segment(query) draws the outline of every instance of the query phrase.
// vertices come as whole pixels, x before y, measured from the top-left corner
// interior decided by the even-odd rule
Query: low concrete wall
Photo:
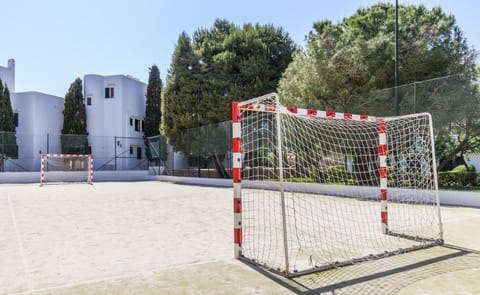
[[[130,171],[94,171],[94,182],[109,181],[140,181],[153,180],[157,179],[157,176],[147,174],[149,172],[145,170],[132,170]],[[0,174],[0,183],[40,183],[40,172],[4,172]]]
[[[465,192],[461,191],[439,190],[439,196],[441,205],[459,206],[472,207],[476,207],[480,208],[480,192]],[[165,181],[182,184],[201,185],[223,187],[232,187],[232,179],[213,179],[189,177],[159,176],[156,176],[156,180]],[[322,191],[327,194],[331,194],[342,195],[342,193],[338,193],[340,186],[331,185],[333,186],[323,186]],[[252,187],[252,184],[247,181],[245,181],[241,184],[246,187]],[[369,194],[375,188],[364,188]],[[307,186],[307,192],[314,192],[310,186]],[[274,182],[272,186],[275,186]],[[294,190],[291,187],[290,190]]]
[[[111,181],[148,181],[155,180],[183,184],[210,186],[223,187],[232,187],[232,179],[205,178],[169,176],[161,175],[149,175],[148,171],[144,170],[138,171],[94,171],[94,182]],[[439,195],[441,205],[476,207],[480,208],[480,192],[446,191],[440,190]],[[40,183],[40,172],[4,172],[0,174],[0,183]],[[340,188],[336,186],[323,186],[324,193],[332,194],[332,190],[338,194]],[[253,186],[246,180],[243,184],[245,186]],[[313,192],[310,187],[307,191]],[[367,188],[369,191],[374,188]],[[275,187],[275,182],[271,184]]]

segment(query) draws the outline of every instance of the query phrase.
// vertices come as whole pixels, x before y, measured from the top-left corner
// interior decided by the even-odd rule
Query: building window
[[[92,103],[92,97],[88,96],[86,99],[87,105],[91,105]]]
[[[18,115],[18,113],[14,113],[14,126],[17,127],[18,127],[19,120]]]
[[[114,87],[106,87],[105,90],[105,98],[114,98]]]
[[[141,129],[140,121],[139,119],[135,119],[135,131],[141,132],[139,131],[141,131],[140,127]]]
[[[133,155],[133,146],[130,146],[129,151],[130,154]]]
[[[129,118],[129,122],[130,126],[133,126],[133,118]]]
[[[141,131],[144,132],[145,124],[144,120],[141,120]]]
[[[141,147],[137,147],[137,159],[140,160],[142,159],[142,149]]]

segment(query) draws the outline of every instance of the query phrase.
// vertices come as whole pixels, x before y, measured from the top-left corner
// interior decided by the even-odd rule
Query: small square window
[[[133,126],[133,118],[129,118],[129,122],[130,126]]]
[[[105,98],[114,98],[114,87],[106,87],[105,90]]]
[[[92,103],[92,97],[88,96],[86,99],[87,103],[87,105],[91,105]]]

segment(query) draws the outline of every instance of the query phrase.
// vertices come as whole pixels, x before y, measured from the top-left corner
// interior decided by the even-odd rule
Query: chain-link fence
[[[182,140],[177,151],[174,147],[170,147],[168,159],[165,162],[165,173],[169,175],[182,176],[208,177],[227,178],[231,178],[231,131],[231,121],[227,121],[203,126],[184,130],[179,136]]]
[[[1,162],[0,171],[40,171],[40,153],[92,153],[94,157],[94,170],[146,170],[150,168],[154,173],[181,176],[219,177],[226,178],[231,177],[231,121],[197,127],[180,132],[176,147],[167,144],[165,139],[160,136],[147,139],[140,137],[68,135],[52,134],[28,134],[0,132],[0,148]],[[480,159],[480,93],[477,79],[460,75],[455,75],[404,85],[397,88],[400,114],[427,112],[432,114],[436,139],[437,157],[441,170],[445,170],[462,159],[480,170],[480,162],[468,159]],[[395,88],[390,88],[342,99],[344,103],[341,111],[379,116],[392,116],[395,108],[394,104]]]
[[[2,141],[0,133],[0,153],[2,157],[1,171],[15,172],[20,171],[39,171],[41,164],[41,154],[93,154],[94,158],[94,170],[147,170],[149,162],[146,156],[146,147],[144,139],[139,137],[105,136],[70,135],[52,134],[48,133],[44,134],[9,133],[3,136],[8,140]],[[16,139],[16,155],[9,152],[13,149],[14,139]]]

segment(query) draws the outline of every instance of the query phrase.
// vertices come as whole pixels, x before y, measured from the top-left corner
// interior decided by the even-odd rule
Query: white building
[[[146,84],[132,77],[123,75],[104,76],[96,75],[84,75],[84,92],[87,120],[87,128],[89,135],[89,140],[94,158],[94,170],[115,170],[147,169],[148,162],[145,156],[145,146],[143,140],[143,136],[146,96]]]
[[[146,99],[146,84],[132,77],[123,75],[104,76],[96,75],[85,75],[83,80],[89,145],[94,158],[94,170],[107,170],[148,169],[148,162],[145,155],[145,146],[143,140],[143,134]],[[18,153],[19,158],[15,160],[8,160],[5,164],[4,171],[40,171],[40,153],[61,153],[60,135],[63,123],[64,98],[37,92],[15,92],[15,63],[14,59],[9,59],[7,67],[0,67],[0,78],[10,88],[12,106],[15,116]]]
[[[64,98],[33,91],[25,92],[15,92],[15,61],[9,58],[7,68],[0,66],[0,77],[4,83],[6,83],[10,91],[10,97],[15,118],[17,144],[18,146],[18,159],[7,161],[4,167],[6,171],[40,171],[40,154],[49,152],[54,153],[60,153],[60,136],[63,123],[63,118]]]

